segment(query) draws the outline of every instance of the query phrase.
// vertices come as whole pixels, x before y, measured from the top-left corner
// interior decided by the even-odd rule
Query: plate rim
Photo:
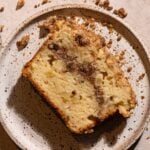
[[[73,4],[62,4],[58,5],[50,6],[44,9],[39,11],[28,17],[16,27],[12,33],[5,39],[4,44],[2,42],[2,47],[0,51],[0,62],[1,62],[3,54],[4,53],[6,48],[19,31],[27,25],[33,20],[45,14],[62,9],[74,8],[81,9],[85,9],[101,13],[110,17],[114,20],[118,21],[121,25],[128,29],[131,34],[136,38],[143,48],[145,53],[146,53],[148,60],[148,64],[150,64],[150,54],[148,53],[148,49],[146,45],[145,45],[143,41],[138,34],[136,34],[134,30],[124,21],[116,16],[110,13],[105,10],[100,9],[99,7],[90,5],[88,4],[76,4],[71,3]],[[147,123],[147,119],[149,118],[150,111],[150,107],[149,105],[148,110],[143,119],[144,119],[144,121],[140,129],[138,129],[136,133],[133,135],[131,137],[130,141],[128,141],[121,146],[120,148],[123,149],[127,149],[132,145],[133,145],[143,132],[145,127]],[[1,114],[1,108],[0,110],[0,122],[2,125],[4,129],[12,140],[13,141],[21,148],[24,149],[26,149],[25,145],[22,144],[12,133],[7,126],[6,126]],[[149,83],[150,81],[148,77]]]

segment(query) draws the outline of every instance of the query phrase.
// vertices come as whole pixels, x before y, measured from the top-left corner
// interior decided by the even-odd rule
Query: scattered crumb
[[[21,40],[17,41],[16,45],[17,45],[18,50],[21,50],[25,48],[28,44],[30,37],[29,35],[26,35],[22,37]]]
[[[108,23],[104,21],[100,23],[104,26],[108,26]]]
[[[122,35],[118,35],[117,40],[118,41],[120,41],[122,37],[120,36]]]
[[[38,26],[40,30],[39,33],[39,38],[43,38],[47,36],[49,32],[49,31],[48,27],[44,24],[42,24]]]
[[[112,6],[108,6],[106,9],[109,11],[110,11],[114,8]]]
[[[95,19],[94,18],[90,18],[86,20],[90,23],[95,23]]]
[[[34,4],[34,8],[36,8],[40,7],[40,4],[36,4],[35,6]]]
[[[4,26],[5,25],[0,25],[0,32],[3,32]]]
[[[126,62],[124,58],[125,53],[125,49],[123,52],[122,50],[119,54],[115,54],[117,55],[115,56],[117,61],[121,67],[122,66],[126,63]]]
[[[124,59],[125,51],[122,51],[119,56],[119,60],[122,61]]]
[[[23,56],[25,56],[25,53],[23,53]]]
[[[142,73],[138,78],[136,81],[138,82],[144,78],[145,74],[146,73]]]
[[[95,3],[95,5],[99,5],[100,1],[101,0],[96,0]]]
[[[103,21],[101,24],[103,25],[101,26],[106,26],[108,28],[109,32],[110,35],[113,31],[113,29],[114,29],[112,24],[108,22]]]
[[[118,9],[116,9],[112,12],[121,18],[125,18],[127,15],[127,13],[125,9],[124,8],[121,8],[117,10]]]
[[[110,4],[109,0],[103,0],[102,3],[103,6],[107,6],[106,7],[110,5]]]
[[[128,131],[134,130],[132,128],[128,128]]]
[[[141,99],[144,99],[146,97],[142,96],[141,95]]]
[[[35,5],[34,4],[34,8],[37,8],[39,6]]]
[[[0,12],[3,12],[4,11],[4,7],[2,7],[4,6],[0,7]]]
[[[107,48],[111,48],[112,44],[112,40],[111,38],[107,44],[106,43]]]
[[[95,23],[91,23],[90,25],[89,23],[89,27],[93,30],[95,30],[96,26]]]
[[[48,0],[43,0],[42,3],[43,6],[45,4],[48,3]]]
[[[132,71],[132,67],[128,67],[127,70],[128,73]]]
[[[16,8],[16,10],[20,9],[24,6],[25,2],[25,0],[18,0]]]
[[[149,135],[146,139],[148,139],[146,140],[150,139],[150,137]]]
[[[96,0],[95,3],[95,5],[99,6],[109,11],[110,11],[114,8],[111,6],[110,7],[110,3],[109,0]]]
[[[82,24],[86,27],[89,26],[89,22],[87,21],[86,21]]]

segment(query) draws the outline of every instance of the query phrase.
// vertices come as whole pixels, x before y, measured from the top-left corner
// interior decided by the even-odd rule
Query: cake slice
[[[89,133],[93,131],[93,127],[99,122],[104,120],[115,113],[115,112],[119,112],[122,116],[126,117],[130,117],[130,110],[134,108],[136,103],[134,93],[129,83],[125,77],[124,77],[122,72],[118,65],[117,61],[114,56],[109,53],[108,52],[105,46],[103,38],[97,35],[93,32],[88,30],[83,26],[75,23],[66,19],[60,18],[55,19],[51,17],[47,23],[47,27],[49,28],[50,32],[49,36],[47,40],[40,49],[31,60],[24,67],[22,72],[23,76],[27,78],[51,106],[54,107],[64,121],[67,127],[73,132],[79,134],[85,133]]]

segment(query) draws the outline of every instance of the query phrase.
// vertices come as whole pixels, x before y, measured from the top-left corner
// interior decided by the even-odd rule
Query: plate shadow
[[[20,77],[15,85],[12,90],[7,103],[9,107],[14,109],[16,114],[23,120],[22,122],[23,126],[21,131],[24,136],[30,137],[34,139],[34,136],[37,134],[41,136],[44,139],[42,144],[48,144],[49,147],[53,150],[62,150],[60,149],[69,150],[81,150],[87,148],[89,149],[95,145],[96,145],[97,141],[101,140],[103,138],[106,144],[110,147],[114,145],[117,141],[118,137],[126,126],[126,120],[118,114],[117,114],[110,118],[105,121],[96,127],[95,128],[95,132],[91,134],[84,135],[80,135],[72,134],[66,127],[63,122],[58,115],[51,106],[50,106],[44,101],[42,99],[30,83],[25,78],[21,77]],[[33,134],[29,133],[32,129],[35,133]],[[41,142],[40,139],[39,142]]]

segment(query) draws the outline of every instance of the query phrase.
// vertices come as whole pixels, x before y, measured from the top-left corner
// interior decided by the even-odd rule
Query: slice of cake
[[[135,107],[135,97],[131,87],[129,83],[123,74],[114,56],[108,53],[106,48],[104,42],[103,38],[97,35],[93,32],[88,30],[83,26],[75,23],[66,19],[60,18],[56,19],[50,18],[46,25],[49,28],[50,32],[48,40],[46,41],[30,62],[27,63],[23,69],[22,75],[27,78],[35,87],[39,92],[51,106],[53,106],[60,115],[69,129],[73,132],[79,134],[92,132],[92,129],[97,123],[102,121],[112,115],[116,112],[119,112],[122,116],[126,117],[130,117],[130,110]]]

